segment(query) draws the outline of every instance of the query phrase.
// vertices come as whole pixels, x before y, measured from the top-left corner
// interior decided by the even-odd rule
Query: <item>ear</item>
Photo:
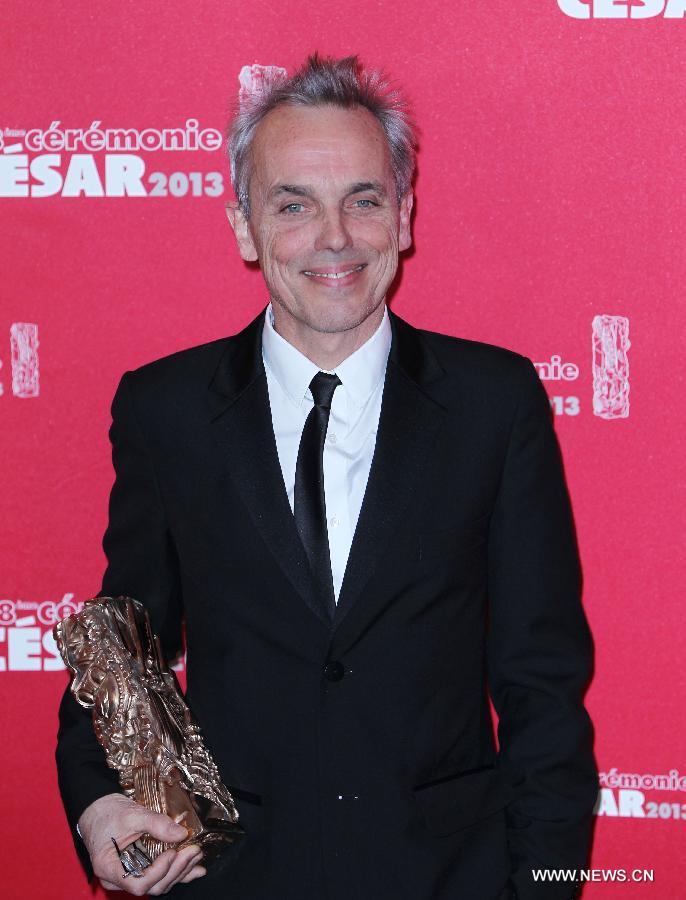
[[[256,261],[259,257],[249,227],[248,221],[237,200],[231,200],[226,203],[226,213],[236,238],[241,258],[246,261]]]
[[[399,209],[399,250],[402,251],[409,249],[412,245],[411,224],[411,214],[413,206],[413,195],[412,191],[408,191],[400,200]]]

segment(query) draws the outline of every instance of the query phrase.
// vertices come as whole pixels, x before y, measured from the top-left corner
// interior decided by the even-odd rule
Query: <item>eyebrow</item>
[[[275,187],[270,193],[270,198],[276,198],[284,194],[299,196],[310,197],[314,196],[311,189],[306,186],[294,184],[282,184]],[[346,196],[368,191],[373,191],[382,197],[386,197],[386,191],[382,184],[376,181],[364,181],[351,184],[346,192]]]
[[[283,184],[274,188],[270,193],[270,197],[276,197],[282,194],[289,194],[301,196],[310,196],[310,191],[304,186],[292,184]]]
[[[386,193],[385,189],[381,183],[374,181],[370,181],[366,182],[358,182],[352,185],[348,191],[348,195],[369,191],[372,191],[378,194],[382,197],[386,197]]]

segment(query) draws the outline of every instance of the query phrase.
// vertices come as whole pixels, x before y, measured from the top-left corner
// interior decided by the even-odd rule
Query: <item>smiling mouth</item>
[[[366,264],[361,264],[352,268],[335,272],[318,272],[310,270],[303,270],[303,274],[309,277],[323,278],[328,279],[340,279],[360,271],[365,268]]]

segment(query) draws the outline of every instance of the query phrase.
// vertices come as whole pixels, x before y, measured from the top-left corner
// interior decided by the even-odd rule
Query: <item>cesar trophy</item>
[[[145,608],[140,602],[127,597],[99,597],[86,601],[82,613],[68,616],[56,625],[53,633],[64,662],[74,674],[70,690],[80,705],[93,709],[94,732],[106,755],[107,764],[118,772],[121,788],[126,795],[152,811],[164,813],[188,829],[188,838],[179,844],[168,844],[144,834],[138,843],[118,852],[126,873],[136,876],[167,848],[196,844],[203,850],[205,865],[243,834],[232,797],[219,778],[217,767],[207,749],[182,695],[175,676],[165,662]]]

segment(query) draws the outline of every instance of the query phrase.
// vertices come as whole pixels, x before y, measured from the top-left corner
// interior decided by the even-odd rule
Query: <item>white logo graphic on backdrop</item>
[[[23,399],[38,397],[40,392],[39,376],[38,339],[38,326],[34,323],[18,322],[10,324],[11,387],[13,396]],[[0,397],[5,393],[4,385],[0,380]],[[3,363],[0,358],[0,373],[3,368]]]
[[[287,69],[278,66],[254,64],[243,66],[239,74],[239,104],[242,105],[264,93],[265,89],[276,82],[283,81],[287,78]]]
[[[215,152],[221,149],[223,142],[222,132],[214,128],[201,128],[198,119],[188,118],[182,127],[160,129],[150,128],[102,128],[102,121],[96,120],[87,128],[64,128],[59,120],[53,121],[47,129],[3,128],[0,132],[0,196],[20,198],[69,197],[148,197],[219,196],[223,194],[223,177],[220,172],[178,171],[171,173],[153,172],[146,175],[145,155],[151,152]]]
[[[12,323],[10,330],[11,361],[12,377],[12,392],[14,396],[22,398],[39,397],[38,325],[31,323]]]
[[[627,317],[612,315],[599,315],[594,317],[592,325],[593,375],[593,410],[595,415],[605,419],[625,418],[629,416],[629,370],[628,351],[631,345],[629,339],[629,321]]]
[[[652,18],[659,16],[670,19],[682,19],[686,14],[686,0],[557,0],[559,8],[568,16],[578,19],[625,19],[629,18],[636,20]]]
[[[686,775],[681,774],[677,768],[670,769],[668,773],[656,774],[642,774],[634,772],[620,772],[615,766],[607,771],[599,773],[600,790],[594,810],[595,814],[600,817],[672,820],[686,820]],[[673,797],[665,797],[665,793],[672,793]],[[650,792],[648,799],[645,792]]]

